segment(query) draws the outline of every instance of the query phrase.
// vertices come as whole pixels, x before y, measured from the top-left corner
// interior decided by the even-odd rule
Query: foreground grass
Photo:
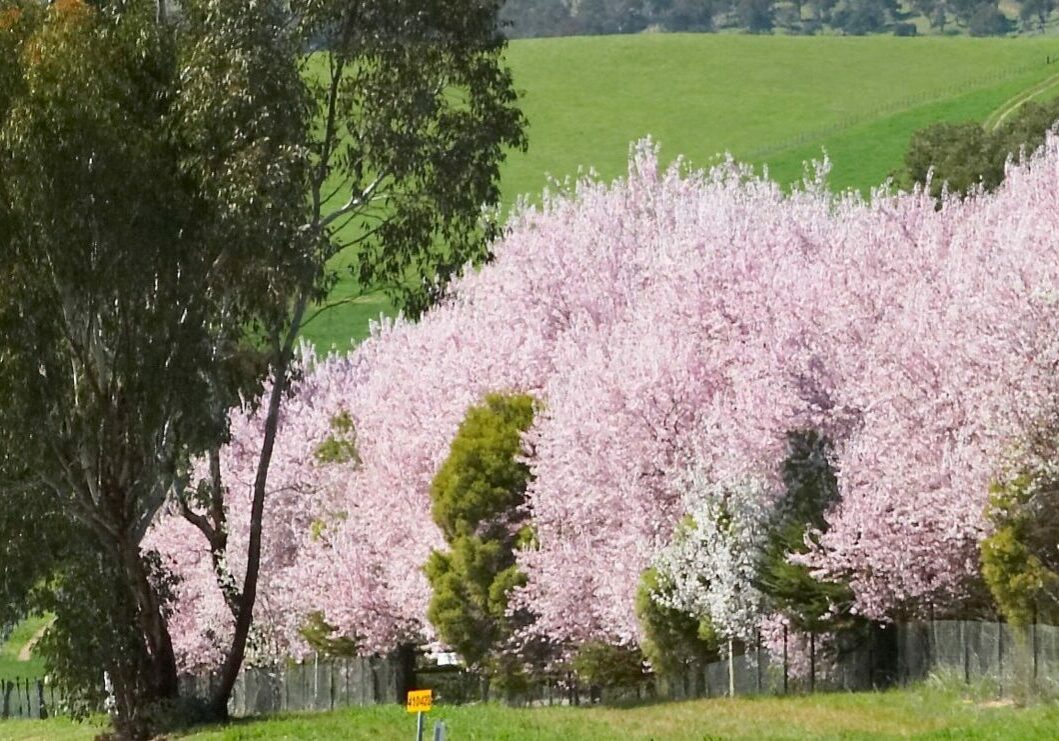
[[[656,704],[625,708],[561,708],[515,709],[498,706],[435,707],[428,728],[437,720],[445,720],[452,741],[513,741],[517,739],[565,739],[571,741],[647,739],[686,741],[714,738],[759,738],[782,739],[823,738],[873,739],[883,738],[1054,739],[1059,722],[1059,705],[1043,704],[1024,709],[940,689],[922,688],[882,693],[836,694],[781,698],[718,699]],[[395,739],[414,736],[414,718],[398,707],[373,707],[310,715],[294,715],[238,722],[226,728],[212,728],[175,736],[200,741],[234,741],[238,739]],[[43,722],[0,722],[0,738],[22,741],[26,739],[88,739],[100,731],[98,726],[81,727],[61,719]]]
[[[659,704],[632,708],[548,708],[517,710],[493,706],[485,707],[438,708],[430,720],[444,719],[453,740],[565,739],[569,741],[670,739],[674,741],[700,741],[705,738],[865,738],[891,738],[917,736],[945,738],[1054,738],[1059,716],[1059,708],[1051,706],[1023,710],[966,703],[959,698],[896,692],[880,694],[847,694],[792,698],[726,699]],[[291,717],[198,733],[190,738],[205,740],[304,738],[335,739],[398,738],[411,735],[414,720],[398,708],[376,708],[330,715],[326,718]]]
[[[693,166],[706,167],[723,151],[760,166],[768,165],[772,177],[786,184],[801,178],[803,162],[819,157],[825,148],[833,161],[832,187],[868,190],[899,168],[908,139],[916,129],[936,121],[984,120],[1006,102],[1059,72],[1059,64],[1045,65],[1045,59],[1059,57],[1059,39],[1046,37],[1011,39],[852,37],[773,37],[707,34],[645,34],[630,36],[519,40],[511,43],[507,55],[529,124],[529,152],[510,154],[502,169],[502,196],[507,209],[523,194],[535,200],[552,178],[575,176],[580,168],[593,168],[606,180],[624,174],[630,143],[649,134],[662,145],[665,159],[684,155]],[[394,312],[383,296],[370,296],[319,315],[303,334],[320,349],[345,349],[367,335],[369,321]],[[336,299],[358,293],[352,279],[345,273],[331,295]]]
[[[0,720],[0,739],[7,741],[90,741],[107,730],[102,720],[96,720],[79,723],[63,718],[56,718],[45,721],[33,720]]]

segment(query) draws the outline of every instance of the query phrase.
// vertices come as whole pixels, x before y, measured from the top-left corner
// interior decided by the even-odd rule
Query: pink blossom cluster
[[[936,213],[929,201],[911,195],[877,199],[871,208],[889,228],[862,237],[858,283],[853,272],[832,271],[829,288],[838,299],[821,322],[823,341],[835,345],[829,365],[840,372],[833,392],[837,407],[848,411],[855,422],[839,439],[837,461],[842,497],[818,552],[808,559],[826,574],[850,577],[860,612],[872,618],[895,618],[954,608],[978,575],[978,543],[986,532],[983,517],[990,482],[1007,468],[1021,465],[1021,441],[1055,414],[1059,345],[1059,146],[1053,138],[1027,165],[1010,169],[1004,185],[996,194],[948,202]]]
[[[259,644],[284,654],[305,650],[297,630],[313,611],[373,652],[413,635],[432,638],[424,613],[431,594],[420,567],[443,541],[430,516],[429,486],[468,407],[492,391],[534,394],[543,409],[526,439],[534,478],[526,497],[537,545],[519,556],[530,582],[516,599],[539,615],[537,630],[560,641],[637,639],[634,598],[641,572],[669,543],[685,505],[682,483],[690,466],[722,482],[755,477],[774,491],[788,430],[815,427],[834,439],[842,497],[819,548],[806,558],[820,573],[850,579],[861,611],[877,618],[957,600],[975,574],[989,479],[1012,463],[1022,435],[1055,408],[1055,367],[1059,352],[1059,145],[1052,139],[1028,164],[1013,169],[997,194],[947,201],[940,210],[923,193],[831,196],[824,165],[792,193],[728,160],[706,172],[687,172],[679,162],[663,170],[649,141],[634,148],[627,177],[609,185],[587,178],[515,214],[490,264],[456,282],[449,298],[417,322],[384,322],[348,356],[304,357],[305,375],[284,407],[270,481],[258,622]],[[185,666],[211,661],[231,626],[203,537],[171,513],[158,522],[149,539],[182,578],[171,629]],[[249,492],[262,426],[260,413],[248,409],[232,415],[232,442],[222,452],[234,562],[228,564],[238,580],[248,527]],[[341,412],[353,422],[357,459],[325,464],[315,454]]]

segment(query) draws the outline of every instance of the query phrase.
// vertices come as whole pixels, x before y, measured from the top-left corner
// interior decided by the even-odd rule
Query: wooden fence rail
[[[277,712],[326,711],[344,707],[398,703],[408,688],[434,689],[437,704],[456,704],[494,700],[517,705],[568,705],[635,700],[862,690],[915,683],[933,675],[944,675],[958,682],[991,684],[999,696],[1028,691],[1059,697],[1059,627],[1037,624],[1020,628],[997,622],[936,620],[895,625],[875,631],[869,640],[836,649],[834,643],[802,637],[768,651],[758,640],[718,662],[688,666],[678,675],[648,677],[636,686],[604,688],[587,686],[568,671],[546,675],[516,692],[490,693],[488,683],[472,672],[455,667],[436,667],[410,675],[407,662],[395,657],[317,658],[270,668],[247,668],[238,679],[229,708],[233,716],[263,715]],[[39,678],[0,679],[0,718],[42,718],[63,713],[63,704],[52,688]],[[184,677],[181,694],[207,696],[214,680],[209,677]]]

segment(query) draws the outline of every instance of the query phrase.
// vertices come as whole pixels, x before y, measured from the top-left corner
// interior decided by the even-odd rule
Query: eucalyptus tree
[[[177,671],[167,624],[162,576],[139,546],[149,524],[187,469],[189,456],[224,436],[217,409],[253,380],[232,350],[249,336],[268,336],[285,316],[288,297],[315,284],[316,246],[301,230],[308,165],[302,138],[311,114],[298,71],[283,37],[270,32],[280,15],[242,13],[244,47],[254,50],[255,74],[224,80],[224,101],[212,100],[195,86],[187,58],[197,36],[217,33],[205,25],[180,32],[159,23],[154,3],[133,1],[94,6],[70,0],[43,7],[33,3],[3,3],[3,84],[0,113],[0,174],[6,237],[0,259],[5,288],[0,308],[0,388],[3,394],[1,443],[5,458],[21,460],[22,483],[53,499],[63,518],[93,535],[76,558],[102,557],[116,581],[112,597],[130,606],[137,639],[112,653],[103,667],[113,679],[127,733],[144,733],[139,711],[151,702],[177,696]],[[142,672],[118,670],[132,649]]]
[[[294,345],[311,306],[321,306],[335,278],[331,260],[348,248],[363,290],[386,290],[413,315],[436,298],[465,264],[486,260],[493,226],[481,226],[482,206],[497,202],[498,165],[507,146],[524,146],[523,122],[508,72],[501,64],[496,2],[431,1],[279,3],[189,0],[176,13],[148,0],[90,3],[68,0],[52,4],[0,0],[0,263],[4,287],[0,302],[0,450],[29,480],[2,482],[12,492],[17,484],[50,499],[58,516],[91,534],[78,558],[104,558],[117,576],[113,595],[130,604],[142,672],[115,693],[128,695],[126,725],[131,733],[144,733],[141,708],[177,694],[177,673],[168,625],[164,566],[141,548],[144,533],[168,499],[208,538],[237,626],[212,708],[221,715],[244,656],[255,604],[266,489],[279,411],[289,382]],[[258,446],[245,573],[239,583],[227,570],[227,527],[219,465],[200,478],[192,462],[198,457],[213,463],[228,434],[228,411],[243,403],[253,404],[267,378],[263,435]]]
[[[263,515],[282,399],[287,390],[294,343],[311,310],[326,311],[322,290],[336,284],[335,262],[350,263],[359,293],[336,297],[340,303],[381,289],[412,318],[443,295],[446,285],[468,265],[486,262],[500,226],[484,212],[499,201],[499,166],[509,148],[525,148],[524,124],[510,74],[500,57],[505,44],[498,19],[500,3],[493,0],[310,0],[289,5],[283,26],[277,21],[269,36],[314,52],[283,57],[299,67],[313,122],[303,131],[308,170],[304,193],[292,195],[286,203],[309,203],[297,234],[316,250],[297,291],[276,304],[284,310],[263,335],[270,380],[253,492],[246,566],[240,580],[227,570],[226,512],[218,446],[211,447],[209,474],[181,498],[182,514],[204,534],[215,556],[215,570],[235,619],[234,638],[212,701],[214,712],[222,715],[244,657],[252,623],[261,558]],[[205,0],[184,9],[191,28],[204,28],[184,76],[220,105],[240,105],[214,81],[253,77],[254,67],[230,52],[245,43],[244,21],[236,17],[218,29],[215,18],[229,12],[227,3]],[[201,109],[214,116],[212,103]],[[252,19],[257,7],[244,10]]]

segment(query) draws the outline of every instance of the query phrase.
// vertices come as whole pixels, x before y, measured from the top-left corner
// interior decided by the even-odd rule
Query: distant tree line
[[[997,0],[913,0],[903,3],[893,0],[649,0],[507,0],[502,11],[503,18],[509,23],[508,34],[514,38],[579,35],[628,34],[651,30],[678,32],[708,32],[726,30],[741,30],[751,33],[782,33],[810,35],[823,32],[856,35],[883,33],[905,36],[916,35],[925,25],[931,32],[987,36],[1002,35],[1018,31],[1035,32],[1042,31],[1056,7],[1057,0],[1023,0],[1018,5],[1018,17],[1013,19],[1000,10]]]

